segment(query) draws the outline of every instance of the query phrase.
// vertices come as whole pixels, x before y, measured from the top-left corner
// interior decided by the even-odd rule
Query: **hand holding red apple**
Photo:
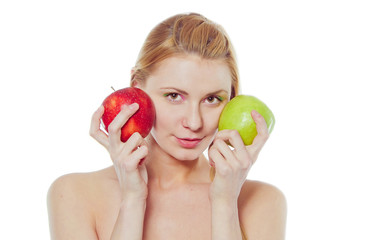
[[[148,178],[145,164],[142,164],[148,153],[148,148],[144,139],[149,133],[154,124],[155,116],[155,109],[152,101],[148,95],[140,89],[136,88],[126,88],[114,92],[107,97],[100,108],[93,114],[90,132],[91,136],[97,140],[101,144],[109,151],[120,186],[123,200],[130,197],[140,200],[146,199]],[[101,118],[108,135],[100,129]]]

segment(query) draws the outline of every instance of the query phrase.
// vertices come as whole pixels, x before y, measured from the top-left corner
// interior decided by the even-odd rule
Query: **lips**
[[[182,147],[187,148],[194,148],[203,140],[200,138],[180,138],[176,137],[177,141]]]

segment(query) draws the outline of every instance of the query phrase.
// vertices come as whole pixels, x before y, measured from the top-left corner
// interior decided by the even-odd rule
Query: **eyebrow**
[[[173,90],[181,94],[186,95],[190,95],[187,92],[181,89],[180,89],[173,87],[165,87],[163,88],[159,88],[162,90]],[[219,94],[221,92],[225,92],[227,95],[228,93],[229,92],[223,89],[219,89],[219,90],[212,92],[211,92],[205,95],[212,95]]]

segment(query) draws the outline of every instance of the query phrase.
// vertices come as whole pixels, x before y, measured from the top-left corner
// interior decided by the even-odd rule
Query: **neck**
[[[148,143],[149,151],[148,156],[145,162],[147,168],[148,176],[148,184],[152,184],[162,188],[171,188],[179,186],[184,184],[191,183],[206,182],[209,178],[209,166],[206,159],[202,153],[197,159],[191,160],[180,160],[175,158],[164,151],[155,141],[150,135],[148,138]]]

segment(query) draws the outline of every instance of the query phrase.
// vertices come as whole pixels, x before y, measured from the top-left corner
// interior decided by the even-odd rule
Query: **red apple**
[[[139,132],[142,137],[146,137],[152,129],[155,119],[155,108],[152,99],[142,90],[138,88],[134,87],[129,87],[122,89],[118,90],[109,95],[103,102],[104,109],[104,113],[102,117],[102,121],[104,125],[105,130],[108,131],[108,127],[113,120],[121,110],[123,105],[129,105],[133,103],[138,103],[139,108],[135,114],[130,117],[121,130],[121,141],[126,142],[131,135],[135,132]]]

